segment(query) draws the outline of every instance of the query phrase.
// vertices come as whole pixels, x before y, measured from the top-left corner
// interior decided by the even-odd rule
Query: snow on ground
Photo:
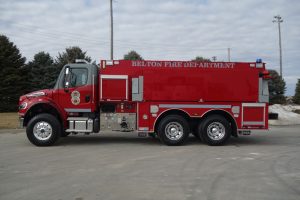
[[[275,104],[270,106],[269,107],[269,112],[276,113],[278,113],[278,120],[269,120],[269,125],[299,125],[300,123],[300,114],[295,113],[292,111],[296,110],[300,110],[300,105],[283,105]]]

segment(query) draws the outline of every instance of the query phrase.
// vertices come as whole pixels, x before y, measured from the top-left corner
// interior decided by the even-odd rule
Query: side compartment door
[[[149,108],[149,104],[150,103],[142,101],[144,100],[144,76],[140,76],[136,77],[133,77],[132,80],[132,91],[131,89],[132,101],[133,101],[137,103],[136,121],[136,125],[138,132],[142,132],[140,134],[146,133],[147,132],[151,129],[149,125],[150,115]]]
[[[126,75],[100,75],[100,100],[115,101],[128,101],[129,98],[128,93],[128,76]]]
[[[143,84],[144,80],[143,76],[139,76],[138,78],[132,78],[132,101],[136,101],[140,102],[143,101]]]
[[[266,125],[268,122],[266,118],[266,114],[267,110],[266,103],[242,103],[242,127],[267,127],[267,125]]]

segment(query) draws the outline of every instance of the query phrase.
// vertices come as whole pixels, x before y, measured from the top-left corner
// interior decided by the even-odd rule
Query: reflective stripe
[[[162,108],[218,108],[222,109],[231,108],[231,105],[203,105],[187,104],[159,104],[159,107]]]
[[[91,109],[84,109],[70,108],[65,108],[65,111],[68,112],[91,112]]]

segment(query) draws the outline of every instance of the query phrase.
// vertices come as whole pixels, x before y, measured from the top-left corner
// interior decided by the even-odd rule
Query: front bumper
[[[23,117],[19,117],[19,128],[23,129],[24,128],[24,124],[23,121],[24,123],[24,118]]]

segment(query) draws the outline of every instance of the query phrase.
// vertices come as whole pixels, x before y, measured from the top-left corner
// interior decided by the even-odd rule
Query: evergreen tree
[[[140,55],[135,51],[133,50],[124,55],[124,60],[145,60],[140,56],[142,55]]]
[[[273,70],[269,70],[271,78],[268,83],[269,87],[270,101],[271,104],[282,104],[286,103],[286,99],[285,99],[284,95],[286,88],[286,84],[284,80],[277,72],[278,71]]]
[[[72,47],[66,48],[66,51],[62,53],[59,53],[59,54],[56,59],[55,62],[56,69],[54,73],[54,74],[57,78],[63,66],[69,63],[75,63],[75,60],[78,59],[83,59],[89,62],[91,62],[91,57],[87,56],[87,52],[83,52],[81,48],[79,47],[76,46]]]
[[[293,97],[293,102],[297,104],[300,104],[300,79],[298,79],[298,81],[296,85],[295,94],[294,99]]]
[[[16,111],[17,109],[19,96],[26,93],[26,85],[27,87],[26,78],[26,70],[24,69],[25,57],[22,56],[19,50],[14,43],[9,41],[9,38],[3,35],[0,35],[0,103],[1,101],[0,108],[0,112],[7,111]]]
[[[56,67],[54,66],[54,62],[52,57],[51,57],[49,53],[41,52],[38,53],[34,55],[34,59],[27,64],[27,68],[29,72],[30,91],[34,91],[42,89],[53,88],[57,78],[56,73]]]
[[[204,62],[211,62],[211,60],[207,58],[205,58],[201,56],[197,56],[196,58],[191,61]]]

